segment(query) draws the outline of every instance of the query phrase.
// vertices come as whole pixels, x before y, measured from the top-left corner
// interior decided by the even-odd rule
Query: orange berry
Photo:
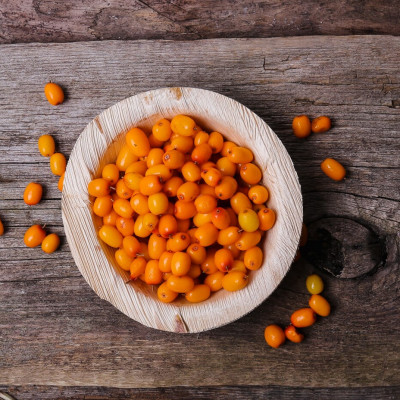
[[[183,251],[189,246],[191,242],[189,234],[183,232],[179,232],[175,234],[168,240],[167,245],[167,250],[175,252],[179,252]]]
[[[233,177],[236,174],[237,170],[237,165],[232,162],[226,157],[222,157],[217,160],[216,164],[218,169],[221,171],[224,176],[229,176]]]
[[[218,230],[211,222],[205,224],[198,228],[197,229],[195,233],[195,236],[201,246],[205,247],[209,246],[213,244],[217,241],[219,231]]]
[[[234,260],[232,267],[230,271],[239,271],[247,274],[248,271],[247,270],[245,265],[243,261],[239,260]]]
[[[151,213],[146,213],[148,214],[144,214],[143,219],[143,223],[147,229],[153,232],[156,228],[158,224],[159,220],[158,216],[155,215]]]
[[[122,246],[126,253],[131,257],[136,257],[136,255],[140,252],[141,248],[140,243],[134,236],[128,236],[124,237],[122,242]]]
[[[257,184],[262,178],[262,173],[260,169],[256,165],[251,163],[246,163],[248,164],[242,164],[240,168],[240,175],[244,182],[253,185]]]
[[[161,256],[164,252],[166,249],[166,239],[161,236],[161,235],[157,234],[153,234],[149,237],[148,244],[148,249],[149,257],[152,259],[159,260]]]
[[[172,149],[164,153],[163,160],[164,165],[170,169],[178,169],[182,167],[184,165],[185,161],[185,155],[183,152],[176,150]]]
[[[182,276],[187,275],[190,269],[191,265],[191,259],[189,255],[187,253],[178,251],[173,254],[171,262],[171,272],[176,276]]]
[[[0,218],[0,235],[1,237],[4,233],[4,226],[2,221],[1,220]]]
[[[154,135],[152,132],[148,137],[149,143],[151,148],[161,148],[163,147],[165,142],[163,141],[158,140]]]
[[[42,194],[43,190],[41,185],[37,183],[33,182],[31,182],[26,186],[23,197],[24,198],[24,202],[29,205],[35,205],[39,203],[42,197]]]
[[[60,243],[60,239],[58,235],[54,233],[47,235],[43,240],[41,245],[42,249],[44,252],[49,254],[54,252],[59,247]]]
[[[168,278],[167,283],[167,287],[171,290],[177,293],[186,293],[193,289],[194,285],[194,280],[188,276],[175,276],[173,275]]]
[[[173,291],[168,288],[168,282],[164,282],[158,287],[157,291],[157,295],[158,299],[164,303],[170,303],[175,300],[178,295],[178,293]]]
[[[187,254],[190,256],[192,264],[201,264],[205,261],[206,257],[206,251],[204,247],[196,243],[191,243],[186,250]]]
[[[201,266],[202,272],[208,275],[213,274],[218,271],[218,269],[215,263],[215,256],[216,250],[214,249],[207,252],[205,260],[201,263]]]
[[[163,281],[162,273],[159,268],[158,263],[159,265],[158,260],[151,260],[147,262],[145,270],[145,276],[144,278],[146,283],[150,285],[154,285],[159,284]]]
[[[212,154],[212,150],[211,146],[207,143],[202,143],[194,148],[191,154],[191,157],[194,162],[198,164],[202,164],[208,161],[210,158]]]
[[[204,195],[208,195],[216,197],[215,190],[215,188],[204,183],[199,185],[200,190],[200,194]]]
[[[259,185],[255,185],[250,188],[248,192],[248,196],[251,201],[255,204],[259,205],[264,203],[268,200],[269,196],[269,193],[267,189],[263,186]]]
[[[251,209],[252,205],[249,199],[244,193],[238,192],[232,196],[230,200],[230,205],[237,215],[238,214],[246,209]]]
[[[183,136],[191,136],[195,133],[194,128],[195,130],[196,125],[195,121],[191,118],[185,115],[176,115],[171,121],[171,128],[173,132]]]
[[[223,248],[216,251],[214,260],[216,266],[220,271],[225,272],[226,272],[232,269],[233,264],[234,260],[232,253],[227,249]]]
[[[58,188],[61,193],[63,189],[63,185],[65,176],[65,171],[60,177],[58,183],[57,188],[58,186]]]
[[[126,137],[126,143],[133,154],[139,157],[143,157],[148,155],[150,150],[150,144],[147,136],[144,131],[138,128],[132,128],[127,132]]]
[[[45,85],[44,90],[44,91],[46,98],[51,105],[56,106],[64,102],[64,94],[63,90],[58,84],[51,82],[50,82]]]
[[[251,232],[245,232],[245,231],[241,233],[240,239],[236,242],[235,241],[235,245],[240,251],[245,251],[255,246],[260,242],[261,238],[261,234],[259,231]]]
[[[224,289],[231,292],[243,289],[248,283],[248,277],[245,272],[236,271],[232,271],[227,274],[226,274],[222,280],[222,285]]]
[[[145,258],[141,256],[139,256],[133,260],[130,266],[130,275],[131,279],[136,279],[145,273],[147,262]]]
[[[38,143],[38,147],[40,152],[42,156],[48,157],[54,154],[55,150],[55,142],[52,136],[50,135],[43,135],[39,137]]]
[[[148,204],[150,212],[154,214],[155,215],[161,215],[167,212],[169,205],[168,198],[165,193],[161,192],[150,195],[148,198]]]
[[[163,158],[164,152],[162,149],[158,148],[151,148],[147,156],[146,163],[147,167],[150,168],[157,165],[162,164],[163,164]]]
[[[250,209],[245,209],[239,213],[238,218],[239,224],[242,229],[247,232],[252,232],[256,231],[259,227],[260,222],[257,214],[254,210]]]
[[[230,217],[228,211],[221,207],[216,207],[211,213],[211,221],[215,226],[217,228],[221,230],[226,228],[229,227],[230,223]]]
[[[126,271],[130,271],[130,270],[131,262],[132,264],[134,258],[130,256],[126,253],[124,249],[117,249],[115,253],[115,259],[117,263],[122,269]]]
[[[200,193],[200,189],[198,185],[192,182],[186,182],[180,186],[177,192],[177,195],[178,199],[185,202],[190,201],[194,201]]]
[[[123,238],[121,234],[114,226],[104,225],[100,228],[99,232],[99,236],[102,241],[111,247],[116,248],[117,248],[121,247]]]
[[[244,164],[249,163],[254,160],[253,159],[254,157],[252,152],[250,149],[238,146],[231,148],[227,155],[228,159],[232,162],[236,164]]]
[[[241,229],[236,226],[230,226],[226,228],[219,231],[218,236],[218,243],[223,246],[227,246],[235,243],[240,239],[241,235]]]
[[[172,133],[170,120],[163,118],[156,122],[152,128],[152,133],[157,140],[163,142],[168,141]]]
[[[200,196],[199,194],[194,202],[194,204],[198,213],[200,213],[204,214],[212,212],[217,206],[217,200],[215,197],[208,195],[204,195],[200,194]]]
[[[138,161],[138,156],[136,155],[131,151],[129,146],[125,144],[121,149],[117,157],[116,164],[116,165],[120,171],[126,171],[129,166]]]
[[[262,264],[263,260],[263,254],[262,250],[258,247],[253,247],[245,251],[244,256],[244,263],[246,267],[250,270],[256,270],[260,268]]]
[[[60,176],[65,172],[66,168],[66,164],[67,164],[65,156],[61,153],[54,153],[50,158],[50,166],[51,172],[55,175]]]
[[[230,199],[234,195],[236,191],[238,186],[237,182],[233,177],[229,176],[223,176],[219,184],[215,187],[215,193],[219,200],[226,200]]]
[[[267,326],[264,333],[265,339],[268,345],[274,348],[277,348],[284,344],[285,340],[286,340],[284,332],[280,326],[276,325],[270,325],[268,326]]]
[[[223,278],[225,275],[222,271],[217,271],[211,274],[210,274],[205,278],[204,283],[205,284],[210,287],[211,292],[215,292],[221,289],[222,287],[222,282]]]
[[[178,230],[178,226],[177,221],[174,216],[168,214],[160,217],[158,225],[158,229],[160,234],[164,237],[167,238],[175,234]]]
[[[134,231],[134,223],[135,223],[133,218],[130,218],[118,217],[116,221],[116,225],[115,225],[117,229],[124,237],[133,235]]]
[[[187,161],[182,167],[181,172],[184,179],[189,182],[196,182],[200,180],[201,178],[201,171],[198,165],[190,161]]]
[[[303,138],[308,137],[311,133],[311,123],[309,119],[306,115],[299,115],[301,116],[296,116],[293,120],[292,124],[292,128],[295,136],[299,138]]]
[[[196,303],[204,301],[210,297],[211,292],[209,286],[208,286],[204,284],[198,284],[200,285],[195,285],[192,290],[186,293],[185,297],[189,302]]]
[[[91,196],[99,197],[108,195],[110,192],[110,183],[104,179],[100,178],[91,181],[88,185],[88,191]]]
[[[221,149],[221,154],[223,157],[227,157],[230,152],[231,154],[232,149],[237,146],[236,144],[230,141],[225,141],[223,144],[222,151]]]
[[[331,158],[326,158],[321,164],[321,168],[322,170],[327,176],[336,181],[340,181],[344,179],[346,175],[346,171],[342,164],[341,164],[337,161],[336,160]]]
[[[181,219],[186,219],[193,218],[195,215],[197,211],[195,206],[193,202],[183,202],[185,201],[178,200],[175,204],[174,214],[176,218]]]
[[[328,131],[331,127],[331,121],[329,117],[324,116],[320,116],[312,120],[311,127],[312,132],[317,133],[322,133]]]
[[[97,197],[94,202],[93,209],[94,214],[95,214],[101,217],[104,217],[110,213],[113,209],[113,204],[112,197],[110,195],[99,197]]]
[[[177,193],[179,188],[184,182],[181,177],[174,176],[167,180],[164,184],[163,188],[163,192],[169,197],[173,197],[177,196]]]
[[[294,312],[291,316],[291,322],[295,327],[302,328],[307,327],[313,325],[316,321],[316,315],[314,311],[310,308],[303,308]]]
[[[209,137],[208,143],[212,149],[212,153],[214,154],[219,153],[222,149],[224,144],[224,140],[222,134],[218,132],[212,132],[209,136]]]
[[[289,325],[285,330],[285,335],[287,339],[295,343],[299,343],[303,341],[304,339],[304,335],[298,332],[296,328],[292,325]]]
[[[192,264],[188,273],[188,276],[192,278],[192,279],[196,279],[197,278],[201,275],[202,271],[200,266]]]
[[[199,146],[200,144],[207,143],[209,138],[209,134],[204,131],[199,131],[195,136],[194,140],[194,144],[195,146]]]
[[[276,220],[276,216],[275,212],[271,209],[265,207],[258,211],[258,217],[260,222],[259,229],[263,231],[266,231],[270,229],[274,226]]]
[[[137,193],[132,196],[130,200],[130,205],[133,211],[140,215],[144,215],[150,212],[148,205],[148,197],[140,193]],[[114,208],[115,210],[115,206],[114,204]]]
[[[113,202],[113,210],[120,216],[126,218],[130,218],[133,216],[134,212],[130,202],[128,200],[119,198]]]
[[[103,225],[108,225],[115,226],[116,222],[117,217],[118,219],[118,215],[112,208],[111,212],[103,217]]]
[[[102,172],[102,178],[106,180],[113,186],[116,184],[119,179],[119,170],[116,164],[108,164],[103,167]]]
[[[25,233],[24,238],[24,242],[27,247],[35,247],[41,244],[46,236],[46,234],[43,228],[39,225],[32,225]]]
[[[185,154],[191,152],[194,146],[192,137],[178,135],[177,137],[172,140],[171,141],[171,145],[172,149],[177,150]]]
[[[310,297],[309,304],[310,308],[317,314],[324,317],[328,316],[330,314],[331,308],[329,302],[322,296],[318,294],[314,294]]]
[[[202,170],[201,176],[205,183],[210,186],[215,187],[221,182],[222,178],[222,174],[218,169],[214,168],[209,168],[203,171]]]
[[[125,182],[124,179],[120,179],[117,183],[115,189],[118,196],[119,197],[123,199],[129,199],[132,195],[134,191],[135,190],[130,189]],[[141,179],[141,177],[139,180],[140,183]]]
[[[151,230],[147,229],[147,228],[144,223],[144,215],[139,215],[136,220],[135,223],[134,228],[134,232],[135,236],[142,238],[143,238],[147,237],[151,235]]]
[[[164,251],[161,255],[159,259],[159,268],[163,273],[167,272],[171,272],[171,266],[172,258],[174,254],[172,251]]]
[[[230,207],[229,207],[225,209],[228,213],[230,218],[230,226],[238,226],[238,220],[237,215],[234,210]]]
[[[198,213],[193,218],[193,222],[196,227],[199,227],[207,223],[211,222],[211,213],[202,213],[204,214]]]
[[[236,259],[240,257],[242,253],[234,244],[226,245],[223,247],[229,250],[230,250],[234,258]]]
[[[163,188],[160,177],[155,175],[144,176],[140,181],[139,190],[142,195],[149,196],[156,193],[160,192]]]
[[[132,173],[137,173],[143,176],[144,176],[147,170],[147,165],[146,161],[142,160],[140,160],[134,162],[127,167],[125,171],[125,174]]]

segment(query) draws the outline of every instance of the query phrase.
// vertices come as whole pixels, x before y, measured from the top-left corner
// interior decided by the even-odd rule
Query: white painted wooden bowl
[[[95,292],[131,318],[149,327],[172,332],[199,332],[218,327],[238,319],[258,306],[272,293],[287,272],[295,255],[299,240],[302,221],[302,198],[298,178],[289,155],[281,142],[267,124],[242,104],[222,95],[209,91],[191,88],[165,88],[135,95],[116,104],[103,112],[88,124],[76,142],[67,166],[62,199],[62,214],[67,239],[74,259],[81,273]],[[263,170],[263,182],[270,191],[269,207],[277,211],[276,225],[267,233],[262,246],[266,259],[260,269],[250,273],[249,282],[246,288],[233,293],[221,290],[202,303],[192,304],[183,299],[171,304],[164,304],[157,299],[156,291],[139,280],[127,284],[129,273],[120,269],[114,260],[113,250],[99,240],[97,234],[101,221],[92,212],[87,187],[90,180],[99,176],[104,165],[115,161],[118,152],[124,142],[125,133],[132,127],[137,126],[149,131],[154,123],[162,117],[170,118],[177,114],[186,114],[191,116],[203,127],[209,131],[216,130],[238,144],[251,148],[255,157],[255,161]]]

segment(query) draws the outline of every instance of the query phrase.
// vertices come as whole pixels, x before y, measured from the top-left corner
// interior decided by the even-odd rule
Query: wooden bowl
[[[62,198],[62,215],[67,239],[74,259],[82,275],[95,292],[131,318],[147,326],[165,331],[195,333],[222,326],[240,318],[262,303],[274,290],[288,271],[297,250],[302,224],[302,198],[298,178],[292,162],[284,146],[267,124],[242,104],[222,95],[209,91],[191,88],[165,88],[135,95],[116,104],[103,112],[89,123],[77,140],[67,165]],[[262,245],[266,260],[260,270],[250,272],[248,287],[233,293],[222,290],[213,294],[208,300],[197,304],[188,303],[184,298],[171,304],[164,304],[157,299],[156,290],[140,281],[126,283],[129,279],[129,273],[121,269],[114,260],[114,251],[99,240],[97,233],[101,223],[100,219],[93,214],[87,188],[89,181],[99,176],[104,165],[115,161],[119,150],[124,142],[125,133],[132,127],[137,126],[149,131],[154,123],[162,117],[170,118],[178,114],[186,114],[191,116],[203,127],[209,131],[217,130],[229,139],[252,150],[257,163],[263,171],[263,182],[270,191],[269,207],[277,211],[276,225],[267,233]]]

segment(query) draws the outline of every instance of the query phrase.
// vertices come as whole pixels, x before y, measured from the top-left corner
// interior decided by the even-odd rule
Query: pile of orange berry
[[[126,142],[120,151],[115,163],[103,166],[102,177],[91,181],[88,186],[88,193],[94,197],[93,213],[102,218],[103,224],[99,231],[99,239],[115,249],[115,261],[124,270],[129,271],[131,280],[140,279],[150,285],[159,285],[157,292],[160,301],[168,303],[174,301],[182,293],[189,302],[200,302],[206,300],[210,294],[223,288],[229,291],[240,290],[247,285],[249,271],[259,269],[263,262],[263,252],[258,246],[264,232],[272,228],[276,217],[275,212],[266,206],[269,195],[268,189],[260,184],[262,173],[259,167],[253,163],[253,151],[226,140],[220,132],[206,133],[190,116],[178,115],[171,119],[160,119],[153,127],[150,135],[136,127],[126,133]]]
[[[50,169],[53,174],[60,177],[58,183],[58,189],[62,191],[65,172],[67,162],[65,156],[61,153],[55,153],[55,141],[51,135],[41,135],[38,141],[38,147],[42,156],[46,157],[50,157]],[[60,240],[58,235],[54,233],[47,235],[43,227],[39,225],[32,225],[25,233],[24,238],[24,242],[27,247],[35,247],[41,245],[42,250],[47,253],[52,253],[60,246]],[[26,186],[23,197],[25,203],[30,206],[36,205],[41,201],[43,190],[42,184],[31,182]],[[48,83],[45,87],[45,94],[50,104],[57,105],[63,102],[64,98],[64,94],[60,86],[54,83]]]
[[[306,282],[307,289],[311,294],[309,301],[309,307],[300,309],[294,312],[291,316],[291,324],[284,330],[279,326],[274,324],[266,327],[264,334],[266,342],[272,347],[277,348],[283,344],[287,339],[295,343],[301,343],[304,339],[304,335],[296,328],[304,328],[313,325],[317,319],[317,315],[324,317],[329,316],[331,309],[329,302],[324,297],[320,295],[324,288],[324,284],[320,276],[315,274],[308,276]]]

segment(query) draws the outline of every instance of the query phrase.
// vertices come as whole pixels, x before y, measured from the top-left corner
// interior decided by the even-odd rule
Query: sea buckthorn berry
[[[189,255],[187,253],[178,251],[173,254],[171,262],[171,272],[176,276],[182,276],[187,275],[190,269],[191,265],[191,259]]]
[[[318,294],[322,292],[324,288],[324,284],[320,276],[314,274],[309,276],[308,276],[306,280],[306,286],[308,291],[312,294]]]
[[[120,172],[116,164],[109,164],[105,165],[102,171],[102,178],[106,180],[113,186],[116,184],[120,177],[119,176],[119,172]]]
[[[168,280],[170,276],[173,276],[172,272],[164,272],[162,273],[163,277],[163,280],[166,281]]]
[[[26,186],[23,197],[24,198],[24,202],[28,205],[35,205],[39,203],[42,197],[42,194],[43,190],[41,185],[37,183],[33,182],[31,182]]]
[[[103,225],[108,225],[115,226],[116,222],[117,217],[118,219],[118,215],[112,208],[111,212],[103,217]]]
[[[191,152],[194,146],[192,137],[178,135],[178,137],[177,137],[172,140],[171,141],[171,145],[172,149],[180,151],[185,154]]]
[[[144,131],[138,128],[132,128],[127,132],[126,137],[126,143],[133,154],[134,154],[138,157],[143,157],[148,155],[150,150],[150,144],[147,136]]]
[[[196,125],[195,121],[191,118],[185,115],[176,115],[171,121],[171,127],[172,131],[179,134],[179,135],[186,136],[191,136],[195,133],[194,130]]]
[[[47,235],[43,240],[41,245],[42,249],[44,252],[49,254],[54,252],[55,251],[56,251],[60,244],[60,239],[58,235],[54,233]]]
[[[139,189],[140,193],[146,196],[149,196],[153,194],[157,193],[161,191],[163,187],[159,176],[151,175],[143,177],[140,182]]]
[[[164,141],[161,141],[156,138],[152,132],[148,137],[149,143],[151,148],[163,148],[163,147],[165,143]]]
[[[194,280],[188,276],[177,276],[173,275],[168,278],[167,283],[167,287],[171,290],[177,293],[186,293],[192,290],[194,286]]]
[[[174,215],[175,207],[175,205],[171,202],[169,202],[167,211],[163,214],[166,215],[164,214]]]
[[[261,185],[255,185],[250,188],[248,192],[248,196],[249,198],[254,204],[259,205],[264,203],[268,200],[269,196],[269,193],[267,188]]]
[[[148,199],[148,204],[150,212],[154,214],[155,215],[161,215],[165,213],[168,209],[169,205],[168,198],[163,192],[161,192],[150,195]]]
[[[293,325],[289,325],[285,330],[285,335],[287,339],[295,343],[299,343],[303,341],[304,339],[304,335],[298,332],[298,330]]]
[[[245,273],[247,273],[247,269],[243,261],[239,260],[234,260],[233,264],[232,265],[231,271],[239,271]]]
[[[151,148],[147,156],[146,163],[148,168],[150,168],[156,165],[163,164],[163,158],[164,152],[162,149],[158,148]]]
[[[274,348],[278,348],[286,341],[284,332],[280,326],[276,325],[270,325],[266,327],[264,334],[265,339],[268,345]]]
[[[146,259],[142,256],[139,256],[133,260],[130,266],[130,276],[132,280],[136,279],[145,273],[147,263]]]
[[[131,262],[132,263],[134,258],[128,255],[124,249],[117,249],[115,253],[115,259],[117,263],[122,269],[126,271],[130,271]]]
[[[201,173],[202,178],[206,184],[212,187],[215,187],[221,182],[222,178],[222,174],[218,169],[214,168],[210,168]]]
[[[205,173],[208,169],[212,168],[216,168],[216,164],[212,161],[208,161],[206,162],[201,164],[200,167],[202,173]]]
[[[260,222],[257,213],[251,209],[245,209],[239,213],[238,218],[239,224],[242,229],[247,232],[252,232],[256,231],[259,227]]]
[[[201,268],[203,272],[203,273],[208,274],[206,275],[212,274],[218,271],[218,269],[215,263],[215,256],[216,250],[214,249],[207,252],[205,260],[201,264]]]
[[[307,327],[313,325],[316,321],[316,315],[314,311],[310,308],[303,308],[294,312],[291,316],[291,324],[296,327],[298,328],[302,328]]]
[[[260,222],[259,229],[263,231],[266,231],[270,229],[274,226],[276,219],[276,215],[274,211],[272,209],[268,208],[262,208],[258,213],[258,217]]]
[[[220,230],[225,229],[230,226],[230,217],[228,211],[221,207],[216,207],[211,213],[211,221],[214,225],[214,226]]]
[[[246,164],[252,162],[254,157],[252,152],[250,149],[242,147],[237,146],[231,148],[227,155],[228,159],[232,162],[236,164]]]
[[[119,231],[113,226],[105,225],[104,225],[100,228],[99,232],[99,236],[102,241],[111,247],[116,248],[117,248],[121,247],[122,243],[123,237]]]
[[[142,215],[146,214],[150,212],[148,205],[148,197],[140,193],[137,193],[132,196],[130,200],[130,204],[133,211],[140,215]]]
[[[212,153],[214,154],[218,153],[222,150],[224,142],[224,140],[222,134],[214,131],[209,136],[208,144],[209,144],[212,149]]]
[[[178,232],[188,232],[189,229],[191,224],[191,220],[189,219],[184,220],[180,219],[178,221],[177,219],[178,228]]]
[[[324,116],[320,116],[312,120],[311,127],[312,132],[317,133],[322,133],[328,131],[331,127],[331,121],[329,117]]]
[[[187,254],[190,256],[192,264],[202,264],[205,260],[207,255],[206,253],[206,249],[202,246],[196,243],[192,243],[194,244],[190,244],[186,250]]]
[[[119,170],[122,171],[126,171],[129,166],[138,161],[138,156],[134,154],[126,144],[121,148],[121,149],[117,157],[116,164]]]
[[[153,125],[152,129],[152,133],[156,139],[162,142],[169,140],[172,133],[170,120],[163,118],[158,121]]]
[[[204,143],[207,143],[209,138],[209,134],[204,131],[200,131],[195,135],[194,140],[194,145],[197,146],[198,146]]]
[[[211,213],[197,213],[193,218],[193,222],[196,227],[199,227],[207,223],[211,222]]]
[[[205,195],[210,195],[216,197],[215,190],[215,188],[203,183],[199,185],[200,190],[200,194]]]
[[[194,202],[197,212],[202,214],[211,213],[217,206],[217,200],[215,197],[208,195],[204,195],[200,194],[200,196],[199,194]]]
[[[306,226],[303,222],[302,227],[300,239],[299,245],[300,247],[304,247],[306,245],[308,238],[308,231]]]
[[[254,232],[242,232],[240,238],[235,244],[238,249],[242,251],[245,251],[255,246],[260,242],[261,238],[261,234],[258,230]]]
[[[246,209],[251,209],[252,205],[249,199],[244,193],[238,192],[232,196],[230,200],[230,204],[235,213],[238,214]]]
[[[182,167],[184,165],[185,161],[185,154],[180,151],[172,149],[164,153],[163,160],[164,165],[168,167],[170,169],[178,169]]]
[[[58,84],[51,82],[50,82],[45,85],[44,90],[44,91],[46,98],[51,105],[56,106],[64,102],[64,94],[63,90]]]
[[[147,243],[143,242],[140,242],[140,250],[139,254],[143,256],[146,260],[147,261],[149,261],[151,259],[148,253],[148,248]]]
[[[189,271],[187,275],[193,279],[195,279],[199,277],[201,275],[202,271],[200,266],[198,265],[192,264]]]
[[[103,178],[99,178],[91,181],[88,185],[88,191],[91,196],[99,197],[109,195],[110,191],[110,183],[104,179]]]
[[[181,170],[182,175],[186,181],[191,182],[196,182],[200,180],[201,178],[201,171],[198,165],[197,166],[194,162],[188,161],[183,166]]]
[[[160,217],[158,226],[158,230],[161,235],[162,236],[166,238],[167,238],[175,234],[178,230],[178,226],[177,221],[174,216],[168,214]]]
[[[144,216],[145,215],[139,215],[136,220],[135,222],[134,229],[134,234],[138,237],[144,238],[149,236],[151,235],[151,231],[147,229],[143,222]]]
[[[237,169],[237,164],[232,163],[227,157],[223,157],[218,159],[216,163],[217,167],[222,173],[225,176],[229,176],[233,177],[236,173]]]
[[[187,233],[181,232],[179,232],[175,234],[168,240],[167,245],[167,250],[175,252],[180,252],[186,250],[188,246],[189,246],[191,242],[190,237]]]
[[[128,199],[133,195],[134,191],[127,186],[124,180],[125,179],[119,179],[115,187],[116,192],[118,196],[119,197],[123,199]],[[140,181],[143,179],[140,179],[139,182],[140,184]]]
[[[299,115],[301,116],[297,116],[293,119],[292,126],[293,132],[295,136],[299,138],[303,138],[308,137],[311,133],[311,123],[309,118],[305,115]]]
[[[171,272],[171,264],[172,258],[174,254],[172,251],[164,251],[161,255],[159,259],[159,268],[163,273],[167,272]]]
[[[214,260],[216,266],[220,271],[225,272],[231,270],[233,266],[234,260],[232,253],[227,249],[223,248],[216,251]]]
[[[222,285],[224,289],[231,292],[243,289],[247,284],[248,282],[248,277],[244,272],[236,271],[232,271],[227,274],[226,274],[222,280]]]
[[[46,234],[43,228],[39,225],[32,225],[25,233],[24,238],[24,242],[27,247],[35,247],[41,244],[46,236]]]
[[[237,189],[238,186],[237,182],[233,177],[229,176],[223,176],[220,182],[215,188],[215,194],[219,200],[227,200],[231,198],[235,193]]]
[[[198,245],[198,240],[195,236],[195,232],[196,232],[198,228],[196,227],[194,228],[192,228],[188,230],[188,233],[191,239],[191,243],[197,243]]]
[[[263,260],[263,254],[262,250],[258,247],[253,247],[245,251],[244,256],[244,263],[246,267],[250,270],[256,270],[260,268],[262,264]]]
[[[177,192],[177,196],[179,200],[187,202],[188,201],[194,201],[199,194],[200,193],[200,189],[198,185],[193,182],[186,182],[180,186]]]
[[[159,219],[157,216],[152,213],[146,213],[143,218],[143,222],[146,228],[151,231],[154,231],[158,225]]]
[[[210,158],[212,154],[212,150],[211,146],[207,143],[202,143],[194,148],[191,154],[191,157],[194,162],[198,164],[202,164],[208,161]]]
[[[197,212],[196,208],[193,202],[186,202],[178,200],[175,204],[174,215],[176,218],[181,219],[186,219],[193,218]]]
[[[1,237],[4,233],[4,226],[0,218],[0,235]]]
[[[238,226],[238,220],[237,215],[234,210],[230,207],[229,207],[225,209],[228,212],[230,220],[230,226]]]
[[[113,210],[120,216],[126,218],[130,218],[134,215],[134,211],[131,204],[128,200],[119,198],[113,202]]]
[[[39,152],[40,152],[42,156],[49,157],[54,154],[55,150],[55,142],[52,136],[50,135],[43,135],[39,137],[38,144]]]
[[[262,173],[259,167],[258,168],[255,164],[249,163],[245,164],[242,164],[240,168],[240,175],[244,182],[249,183],[247,184],[253,185],[257,184],[262,178]]]
[[[58,181],[58,185],[57,186],[59,191],[62,192],[63,188],[64,181],[65,175],[65,171],[60,177]]]
[[[140,160],[134,162],[127,167],[125,171],[125,174],[132,173],[137,173],[143,176],[144,176],[147,170],[147,165],[146,161],[142,160]]]
[[[236,259],[243,253],[233,244],[229,244],[231,245],[226,245],[223,247],[229,250],[230,250],[234,258]]]
[[[222,271],[217,271],[211,274],[210,274],[205,278],[204,283],[205,284],[210,287],[211,292],[215,292],[221,289],[222,289],[222,280],[225,275]]]
[[[124,237],[122,242],[122,246],[126,253],[131,257],[136,257],[136,255],[140,252],[141,248],[140,243],[135,236],[127,236],[125,237]]]
[[[101,217],[104,217],[110,213],[113,209],[113,204],[112,197],[110,195],[99,197],[97,197],[94,202],[93,209],[94,214],[95,214]]]
[[[329,316],[331,309],[329,302],[322,296],[318,294],[314,294],[310,297],[309,304],[310,308],[317,314],[323,317]]]
[[[140,182],[143,178],[143,175],[136,173],[126,173],[123,178],[123,180],[126,186],[133,191],[138,191],[140,186]],[[119,180],[117,183],[118,184]]]
[[[177,193],[179,188],[184,182],[181,177],[174,176],[167,180],[164,184],[163,188],[163,192],[169,197],[173,197],[177,196]]]
[[[161,256],[164,252],[166,249],[166,239],[161,236],[161,235],[157,234],[153,234],[149,237],[148,244],[148,252],[151,259],[159,260]]]
[[[168,286],[167,282],[164,282],[158,287],[157,292],[157,296],[160,301],[164,303],[170,303],[174,301],[178,295],[178,293],[173,291],[168,288]]]
[[[218,243],[223,246],[227,246],[235,243],[239,240],[241,236],[241,232],[239,228],[236,226],[231,226],[229,227],[221,230],[218,234]]]
[[[321,164],[321,168],[322,170],[327,176],[336,181],[340,181],[344,179],[346,175],[346,171],[342,164],[341,164],[337,161],[336,160],[331,158],[326,158]]]
[[[233,142],[229,141],[225,141],[223,144],[222,151],[221,149],[221,154],[223,157],[227,157],[230,152],[231,154],[231,150],[235,147],[237,147],[237,145]]]
[[[66,168],[66,160],[65,156],[61,153],[54,153],[50,158],[50,166],[51,172],[55,175],[60,176],[65,172]]]
[[[198,284],[200,285],[195,285],[192,290],[186,293],[185,297],[189,302],[196,303],[204,301],[210,297],[211,292],[209,286],[208,286],[204,284]]]
[[[127,236],[132,236],[134,232],[134,220],[135,219],[131,218],[118,217],[116,221],[116,225],[115,225],[117,229],[124,237]]]
[[[201,246],[205,247],[209,246],[213,244],[217,241],[219,231],[218,230],[211,222],[205,224],[198,228],[197,229],[195,233],[195,236]]]
[[[145,282],[148,284],[157,285],[155,284],[160,284],[163,280],[162,273],[159,268],[158,263],[159,265],[158,260],[151,260],[147,262],[145,270]]]

